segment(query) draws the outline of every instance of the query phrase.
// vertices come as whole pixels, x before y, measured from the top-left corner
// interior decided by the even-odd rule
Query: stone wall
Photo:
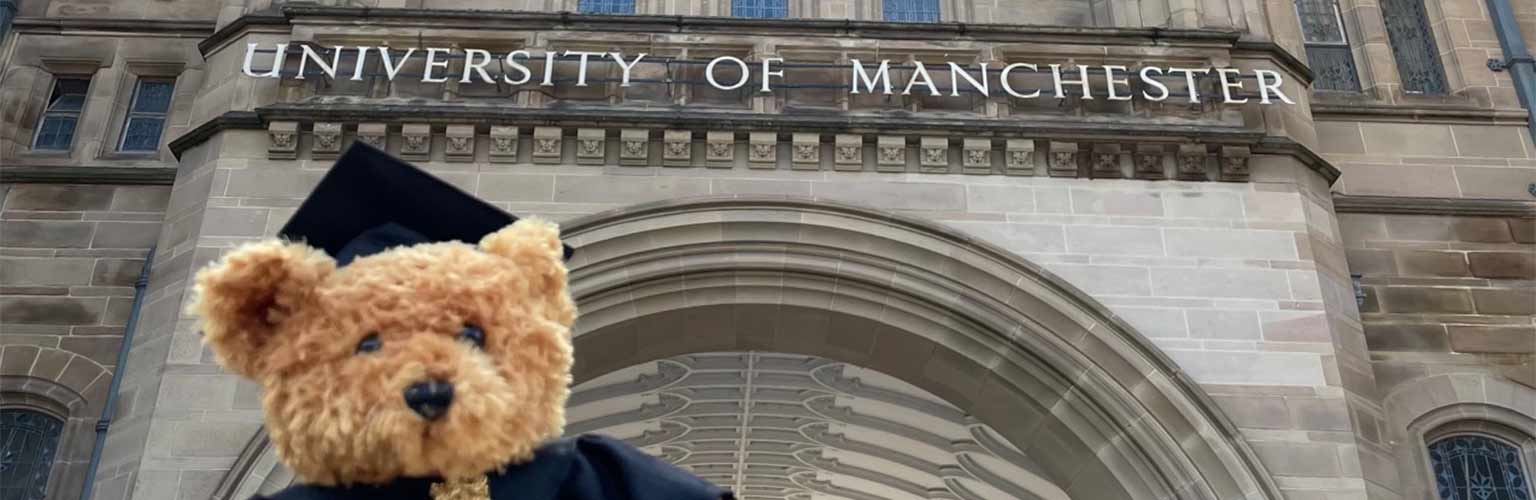
[[[0,294],[0,360],[0,404],[29,406],[67,419],[50,485],[50,498],[75,498],[82,487],[95,435],[94,427],[105,402],[134,295],[134,284],[140,274],[146,253],[157,237],[169,187],[138,186],[6,184],[0,214]]]

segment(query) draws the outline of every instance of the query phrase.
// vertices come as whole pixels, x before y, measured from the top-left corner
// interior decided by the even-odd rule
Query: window
[[[578,10],[582,13],[611,14],[631,14],[635,13],[635,4],[634,0],[579,0]]]
[[[732,16],[737,17],[768,18],[788,18],[788,5],[787,0],[731,0]]]
[[[1443,67],[1428,19],[1423,0],[1381,0],[1381,9],[1396,63],[1405,92],[1420,94],[1445,94],[1447,90]]]
[[[1314,88],[1318,90],[1356,92],[1361,89],[1355,64],[1344,28],[1337,0],[1296,0],[1296,9],[1301,24],[1307,59],[1315,75]]]
[[[77,124],[84,106],[89,86],[89,79],[81,78],[61,77],[56,79],[42,118],[38,126],[32,149],[41,150],[66,151],[70,149]]]
[[[158,148],[172,97],[174,82],[167,80],[156,80],[142,79],[137,84],[123,131],[118,151],[131,152],[155,152]]]
[[[1429,446],[1429,452],[1439,498],[1443,500],[1532,500],[1525,470],[1521,462],[1519,449],[1496,439],[1484,436],[1463,434],[1440,439]]]
[[[45,492],[62,428],[62,421],[40,412],[18,408],[0,410],[0,500],[41,500],[45,498]]]
[[[940,12],[938,0],[883,0],[883,18],[888,21],[913,22],[938,22],[940,18]]]

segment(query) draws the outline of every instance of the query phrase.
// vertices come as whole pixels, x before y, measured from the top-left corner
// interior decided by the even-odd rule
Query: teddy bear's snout
[[[406,405],[427,420],[434,420],[446,413],[453,400],[454,390],[452,383],[444,380],[430,380],[412,384],[404,390],[403,395]]]

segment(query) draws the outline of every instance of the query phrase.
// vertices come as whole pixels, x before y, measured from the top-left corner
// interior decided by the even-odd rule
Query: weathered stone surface
[[[97,227],[91,246],[95,248],[149,248],[155,244],[159,236],[160,223],[114,222],[100,222]],[[249,236],[260,235],[259,228],[257,233]]]
[[[1521,252],[1469,252],[1467,256],[1473,275],[1484,278],[1536,280],[1536,251],[1523,251]]]
[[[1526,326],[1469,326],[1451,325],[1449,329],[1452,349],[1458,352],[1527,354],[1536,353],[1536,327]]]
[[[133,286],[143,268],[143,260],[121,259],[100,259],[96,261],[90,283],[97,286]]]
[[[1478,314],[1507,315],[1536,315],[1536,289],[1522,288],[1495,288],[1491,289],[1470,289],[1473,300]]]
[[[1425,276],[1458,277],[1469,275],[1465,254],[1460,252],[1422,251],[1405,250],[1395,252],[1396,268],[1401,275],[1410,276]]]
[[[1191,309],[1186,312],[1191,337],[1198,338],[1230,340],[1257,340],[1261,338],[1261,331],[1257,313],[1253,311],[1225,310],[1209,310]]]
[[[2,220],[0,224],[0,238],[3,238],[3,246],[10,247],[33,248],[65,247],[80,248],[89,247],[95,224],[83,222],[57,221]]]
[[[1449,346],[1445,325],[1439,324],[1405,323],[1371,323],[1363,325],[1368,348],[1375,351],[1448,352]]]
[[[5,196],[4,210],[46,210],[69,211],[104,210],[111,206],[115,190],[113,186],[91,185],[66,185],[31,184],[17,186]]]
[[[19,324],[97,324],[108,301],[104,298],[49,297],[16,297],[0,297],[0,322]]]
[[[171,188],[164,186],[120,186],[115,189],[115,194],[109,209],[120,211],[159,212],[164,210],[171,194]]]
[[[0,285],[12,286],[21,285],[79,285],[90,284],[94,259],[80,258],[54,258],[50,259],[32,258],[0,258]]]
[[[71,336],[60,339],[60,348],[86,357],[104,366],[116,365],[118,352],[121,343],[121,336]]]
[[[1382,298],[1383,310],[1389,312],[1403,312],[1420,313],[1424,312],[1469,313],[1473,311],[1470,295],[1466,289],[1392,286],[1393,287],[1375,287]]]

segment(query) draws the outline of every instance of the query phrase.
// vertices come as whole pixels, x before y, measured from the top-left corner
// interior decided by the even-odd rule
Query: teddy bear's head
[[[274,240],[244,246],[198,274],[192,311],[202,317],[204,339],[225,367],[260,383],[268,433],[282,460],[307,482],[324,485],[385,482],[400,477],[470,478],[531,457],[535,447],[562,434],[572,359],[570,331],[576,312],[568,293],[557,227],[526,218],[485,237],[478,246],[455,242],[398,247],[356,260],[341,268],[325,253],[305,245]]]

